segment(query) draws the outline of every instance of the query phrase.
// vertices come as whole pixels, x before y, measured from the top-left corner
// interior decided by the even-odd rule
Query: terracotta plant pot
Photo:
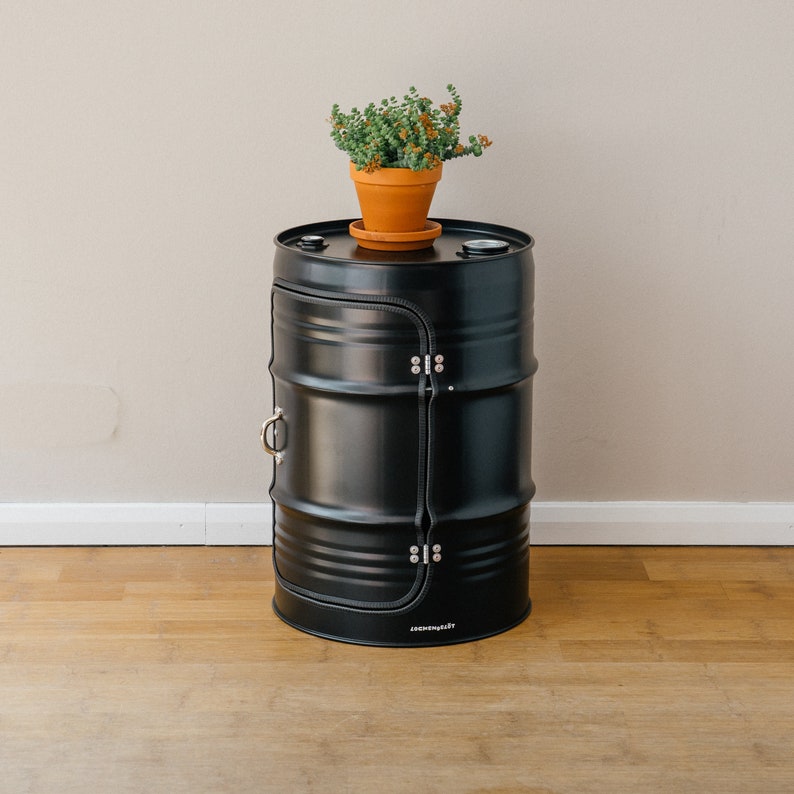
[[[354,165],[350,162],[350,173],[355,185],[362,214],[364,228],[370,232],[400,233],[405,232],[421,232],[425,227],[436,185],[442,175],[442,164],[430,170],[416,171],[406,168],[383,168],[373,172],[357,171]]]

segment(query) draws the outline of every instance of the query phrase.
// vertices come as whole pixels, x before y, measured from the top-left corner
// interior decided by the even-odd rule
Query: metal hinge
[[[431,547],[427,544],[420,548],[417,544],[410,547],[410,562],[417,565],[420,561],[420,550],[421,552],[421,561],[426,565],[430,564],[431,556]],[[434,544],[432,547],[432,561],[437,563],[441,561],[442,557],[440,544]]]
[[[430,375],[432,371],[439,373],[444,372],[444,356],[440,354],[433,356],[427,353],[424,357],[424,371],[426,375]],[[416,355],[411,358],[411,370],[412,374],[417,375],[422,372],[422,358]]]

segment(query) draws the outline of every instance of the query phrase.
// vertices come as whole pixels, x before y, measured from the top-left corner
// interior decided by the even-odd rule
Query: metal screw
[[[416,545],[412,545],[409,550],[410,554],[414,555],[419,553],[419,547]]]
[[[439,354],[435,356],[435,362],[440,364],[444,362],[444,356],[440,354]]]
[[[420,373],[421,369],[418,365],[414,365],[411,369],[412,374],[416,375]]]
[[[442,557],[441,554],[437,553],[432,556],[433,561],[437,563],[441,561]]]
[[[436,373],[440,373],[444,371],[444,366],[441,364],[436,364],[434,368]]]
[[[433,553],[437,553],[441,551],[441,545],[439,544],[434,544],[432,548]]]
[[[413,356],[411,359],[411,363],[414,365],[418,365],[422,362],[419,356]]]
[[[419,562],[419,558],[418,555],[411,555],[410,560],[410,562],[415,564]]]

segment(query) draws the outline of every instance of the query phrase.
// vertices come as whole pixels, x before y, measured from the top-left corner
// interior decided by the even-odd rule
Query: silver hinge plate
[[[422,371],[422,364],[424,364],[424,373],[429,376],[432,372],[441,373],[444,371],[444,356],[440,354],[430,355],[432,354],[426,354],[423,361],[419,355],[412,356],[411,361],[411,373],[418,376]]]
[[[431,560],[436,563],[440,562],[442,558],[441,552],[442,548],[440,544],[434,544],[431,548],[428,544],[424,544],[421,548],[417,545],[411,546],[409,550],[410,554],[409,560],[413,564],[417,564],[421,561],[424,565],[428,565]]]

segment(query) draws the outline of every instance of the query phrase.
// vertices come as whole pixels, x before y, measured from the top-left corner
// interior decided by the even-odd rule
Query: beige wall
[[[270,468],[258,446],[258,426],[269,412],[268,292],[273,234],[290,225],[357,214],[343,155],[332,147],[325,119],[334,100],[347,107],[416,86],[439,99],[450,80],[463,92],[465,130],[487,133],[496,143],[484,158],[450,163],[434,204],[434,215],[506,222],[537,237],[536,351],[542,365],[536,380],[534,470],[541,500],[655,500],[794,501],[794,356],[792,352],[794,141],[794,5],[784,1],[562,2],[442,0],[411,7],[359,2],[168,1],[0,2],[0,501],[262,501]]]

